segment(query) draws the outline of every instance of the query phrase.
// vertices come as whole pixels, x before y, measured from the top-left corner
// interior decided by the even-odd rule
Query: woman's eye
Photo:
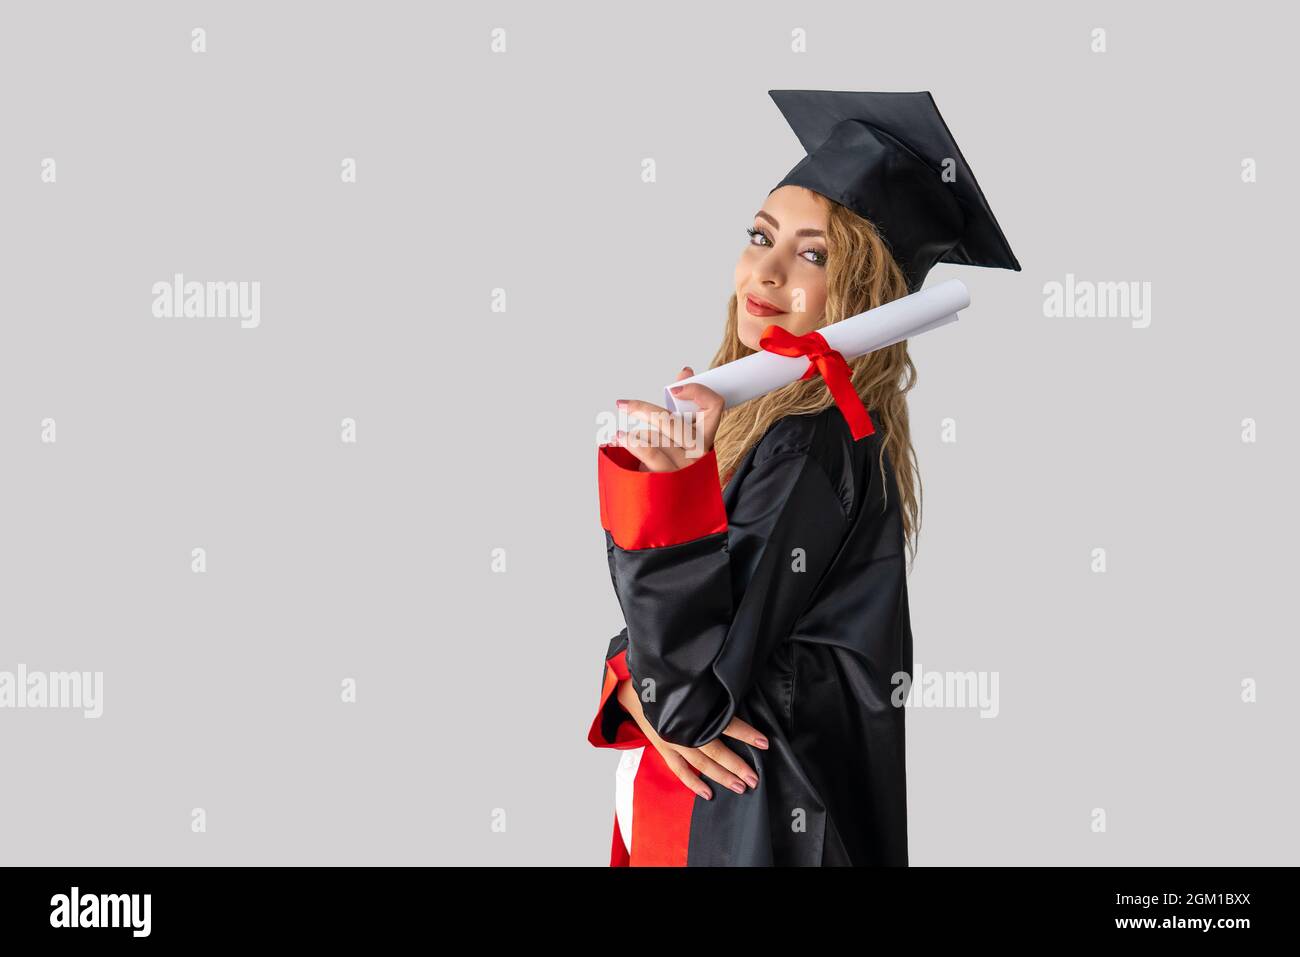
[[[750,244],[762,247],[769,247],[773,245],[770,237],[761,229],[750,227],[746,231],[750,238]],[[815,265],[826,266],[828,256],[819,250],[809,249],[799,254]]]

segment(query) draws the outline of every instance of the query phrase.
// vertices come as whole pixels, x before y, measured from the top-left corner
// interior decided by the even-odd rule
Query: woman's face
[[[798,186],[784,186],[770,193],[750,228],[750,242],[743,251],[736,266],[735,285],[738,304],[738,336],[747,347],[758,351],[760,334],[766,325],[775,324],[798,336],[817,328],[824,312],[827,293],[826,275],[828,211],[826,201],[817,194]]]

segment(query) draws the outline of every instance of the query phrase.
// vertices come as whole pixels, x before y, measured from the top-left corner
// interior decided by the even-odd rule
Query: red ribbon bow
[[[779,325],[772,324],[764,328],[758,343],[763,350],[776,354],[793,357],[805,356],[811,361],[801,380],[808,379],[820,373],[849,426],[855,441],[873,433],[874,426],[862,401],[851,381],[851,370],[841,353],[831,348],[822,335],[815,330],[798,337]]]

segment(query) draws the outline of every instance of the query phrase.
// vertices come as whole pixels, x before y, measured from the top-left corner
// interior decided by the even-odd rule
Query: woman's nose
[[[778,286],[783,285],[785,278],[785,271],[775,256],[770,255],[763,258],[754,270],[756,279],[763,283]]]

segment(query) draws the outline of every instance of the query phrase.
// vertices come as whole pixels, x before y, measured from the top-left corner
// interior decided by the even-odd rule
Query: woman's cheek
[[[824,291],[819,291],[817,294],[809,296],[806,301],[806,314],[809,324],[809,328],[816,328],[820,322],[825,310],[826,300],[826,296]]]

